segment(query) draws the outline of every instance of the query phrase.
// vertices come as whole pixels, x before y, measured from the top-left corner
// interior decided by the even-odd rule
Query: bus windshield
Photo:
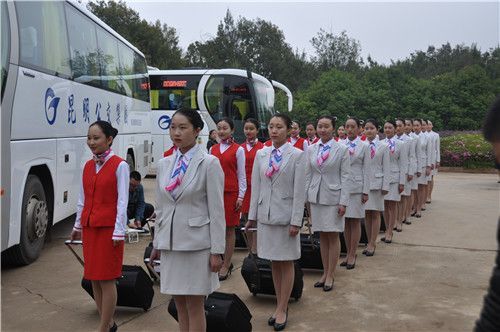
[[[150,75],[150,84],[151,106],[152,110],[176,110],[181,107],[185,107],[194,110],[198,109],[197,99],[196,96],[199,83],[201,79],[201,75]]]

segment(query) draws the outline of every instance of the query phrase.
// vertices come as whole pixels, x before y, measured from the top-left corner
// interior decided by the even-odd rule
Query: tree
[[[149,23],[145,20],[140,18],[139,13],[127,6],[125,2],[121,1],[109,1],[99,0],[87,3],[87,8],[98,17],[140,50],[144,53],[148,64],[163,69],[173,69],[183,67],[182,51],[179,46],[179,42],[176,30],[174,28],[162,23],[158,20],[154,23]]]
[[[346,31],[342,31],[339,35],[320,29],[316,37],[311,38],[311,43],[315,50],[316,54],[312,60],[318,70],[325,71],[334,68],[341,70],[352,70],[360,67],[363,63],[362,59],[360,55],[361,49],[360,43],[356,40],[348,37]]]

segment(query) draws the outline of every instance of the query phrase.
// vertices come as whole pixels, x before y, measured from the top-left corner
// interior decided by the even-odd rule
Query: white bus
[[[151,174],[156,172],[156,162],[163,157],[164,151],[168,150],[172,145],[168,132],[172,115],[179,107],[185,107],[199,111],[205,122],[205,127],[200,134],[198,143],[206,147],[209,131],[216,128],[215,124],[217,120],[223,117],[228,117],[234,120],[235,126],[235,140],[241,143],[244,139],[243,128],[244,120],[248,118],[254,118],[259,120],[261,127],[259,139],[264,140],[268,138],[267,124],[274,112],[275,92],[274,88],[284,90],[288,97],[288,110],[291,111],[293,99],[290,90],[278,82],[271,81],[260,75],[248,71],[237,69],[194,69],[172,70],[149,70],[151,103],[152,150]]]
[[[122,37],[75,1],[1,1],[1,55],[2,83],[0,127],[1,165],[1,240],[2,258],[14,264],[29,264],[39,256],[47,233],[52,225],[75,214],[83,165],[92,156],[85,142],[88,126],[99,119],[109,122],[120,131],[112,146],[116,154],[127,160],[132,168],[146,176],[150,158],[150,118],[149,87],[146,62],[143,54]]]

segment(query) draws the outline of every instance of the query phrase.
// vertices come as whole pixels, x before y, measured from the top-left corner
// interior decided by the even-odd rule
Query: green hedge
[[[494,167],[494,156],[491,145],[485,140],[481,134],[460,134],[456,135],[441,138],[441,165],[451,167],[480,168],[489,168]]]

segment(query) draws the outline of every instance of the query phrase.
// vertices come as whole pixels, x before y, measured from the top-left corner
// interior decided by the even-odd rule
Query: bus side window
[[[63,2],[55,1],[16,1],[15,4],[18,17],[18,22],[20,34],[20,64],[24,66],[52,74],[56,74],[69,77],[71,73],[69,62],[69,53],[68,42],[66,31],[66,22],[64,14]]]
[[[10,47],[10,32],[9,19],[8,15],[6,2],[2,0],[1,5],[1,31],[0,29],[1,35],[1,78],[1,97],[3,101],[4,90],[7,78],[9,61]]]

